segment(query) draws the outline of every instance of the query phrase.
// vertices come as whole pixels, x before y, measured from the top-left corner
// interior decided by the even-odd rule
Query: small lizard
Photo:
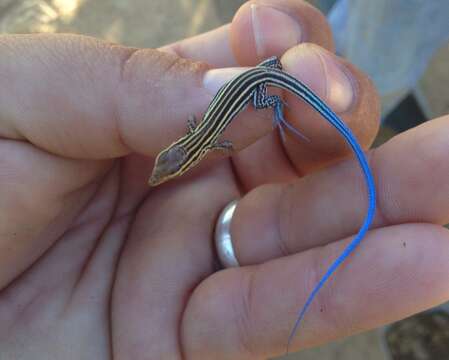
[[[157,156],[152,174],[149,180],[149,185],[154,186],[181,175],[194,166],[211,150],[232,150],[232,143],[228,141],[218,141],[219,137],[236,116],[251,102],[256,109],[274,108],[274,123],[281,128],[285,126],[299,136],[304,137],[283,118],[283,103],[280,97],[276,95],[267,95],[267,85],[291,92],[311,106],[339,131],[353,151],[362,169],[368,192],[368,207],[366,217],[357,234],[333,263],[313,289],[299,313],[288,340],[287,347],[287,352],[295,334],[306,312],[316,295],[329,278],[356,247],[364,237],[372,222],[376,207],[376,193],[374,180],[363,151],[351,131],[346,125],[327,105],[304,84],[290,75],[282,71],[281,61],[275,56],[264,61],[259,65],[240,74],[222,86],[212,100],[201,122],[197,124],[195,118],[189,118],[188,125],[188,133],[165,149]]]

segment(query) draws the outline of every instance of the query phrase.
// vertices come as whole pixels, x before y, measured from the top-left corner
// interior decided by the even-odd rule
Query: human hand
[[[257,359],[282,354],[297,312],[324,269],[357,230],[364,215],[366,201],[363,180],[355,161],[338,162],[351,154],[340,137],[321,117],[295,98],[287,97],[290,121],[312,141],[308,144],[288,137],[284,145],[271,129],[270,112],[246,111],[224,135],[243,150],[231,158],[207,163],[178,180],[150,189],[146,184],[156,154],[185,131],[188,114],[201,115],[219,85],[230,77],[182,58],[205,61],[215,67],[257,64],[261,59],[288,51],[282,58],[286,70],[305,82],[345,119],[366,149],[372,142],[378,127],[378,102],[374,89],[363,74],[318,46],[332,51],[331,35],[322,15],[300,1],[257,1],[277,8],[244,6],[230,25],[157,51],[130,49],[78,36],[2,36],[0,70],[4,85],[0,91],[0,353],[2,358],[63,359],[79,358],[96,359]],[[449,202],[438,193],[447,193],[448,172],[444,161],[448,145],[447,116],[399,136],[370,154],[379,192],[379,208],[375,226],[361,247],[319,295],[309,311],[294,344],[296,349],[311,346],[390,322],[442,302],[449,297],[446,281],[449,271],[447,231],[438,225],[448,221]],[[231,230],[240,268],[217,271],[212,235],[217,214],[230,200],[241,197]],[[294,45],[300,40],[319,45]]]

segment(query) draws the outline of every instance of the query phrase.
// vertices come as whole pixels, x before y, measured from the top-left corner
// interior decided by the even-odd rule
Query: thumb
[[[0,37],[0,73],[8,86],[0,87],[0,136],[13,139],[26,140],[41,148],[58,155],[77,158],[95,159],[114,158],[134,151],[153,156],[178,137],[185,134],[189,115],[202,113],[220,85],[233,75],[232,71],[224,73],[209,71],[206,64],[192,62],[174,55],[150,49],[137,49],[120,46],[81,36],[69,35],[18,35]]]

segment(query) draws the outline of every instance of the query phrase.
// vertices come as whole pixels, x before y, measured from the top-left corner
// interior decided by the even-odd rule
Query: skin
[[[297,46],[281,34],[265,38],[252,36],[252,1],[241,8],[231,24],[204,35],[167,46],[162,51],[131,49],[79,36],[1,36],[0,41],[0,73],[6,85],[0,88],[0,358],[34,359],[262,359],[282,354],[296,314],[318,277],[360,225],[366,207],[365,190],[357,165],[350,155],[339,135],[303,104],[287,96],[289,121],[311,140],[309,144],[288,138],[284,145],[271,129],[270,112],[246,111],[226,134],[239,151],[235,156],[207,161],[180,179],[150,190],[146,183],[157,153],[185,132],[188,114],[201,115],[213,94],[208,66],[185,59],[202,60],[214,67],[256,64],[270,55],[281,55],[286,70],[307,83],[344,118],[366,148],[370,145],[378,129],[378,101],[371,83],[357,69],[332,55],[331,36],[322,14],[300,1],[263,1],[256,3],[273,4],[301,27],[305,44]],[[432,121],[400,135],[368,154],[378,184],[379,206],[375,226],[357,252],[322,291],[311,308],[293,345],[294,349],[313,346],[400,319],[449,299],[449,234],[441,225],[449,221],[449,165],[446,160],[449,147],[449,115]],[[230,200],[241,197],[231,229],[241,267],[219,272],[211,237],[216,216]],[[271,8],[256,9],[263,18],[261,33],[273,34],[272,29],[290,24]],[[352,96],[343,96],[340,68],[350,80]]]

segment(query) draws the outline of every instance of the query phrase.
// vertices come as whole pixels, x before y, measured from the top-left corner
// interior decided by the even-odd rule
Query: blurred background
[[[434,117],[449,113],[449,22],[449,0],[426,1],[418,0],[309,0],[328,15],[335,34],[338,52],[349,59],[372,77],[381,93],[383,108],[383,125],[376,142],[377,146],[396,134]],[[84,34],[136,47],[157,47],[179,39],[212,29],[230,21],[244,0],[0,0],[0,29],[1,33],[67,32]],[[311,360],[363,359],[368,360],[449,360],[449,304],[438,308],[391,325],[318,348],[290,355],[282,359]]]

